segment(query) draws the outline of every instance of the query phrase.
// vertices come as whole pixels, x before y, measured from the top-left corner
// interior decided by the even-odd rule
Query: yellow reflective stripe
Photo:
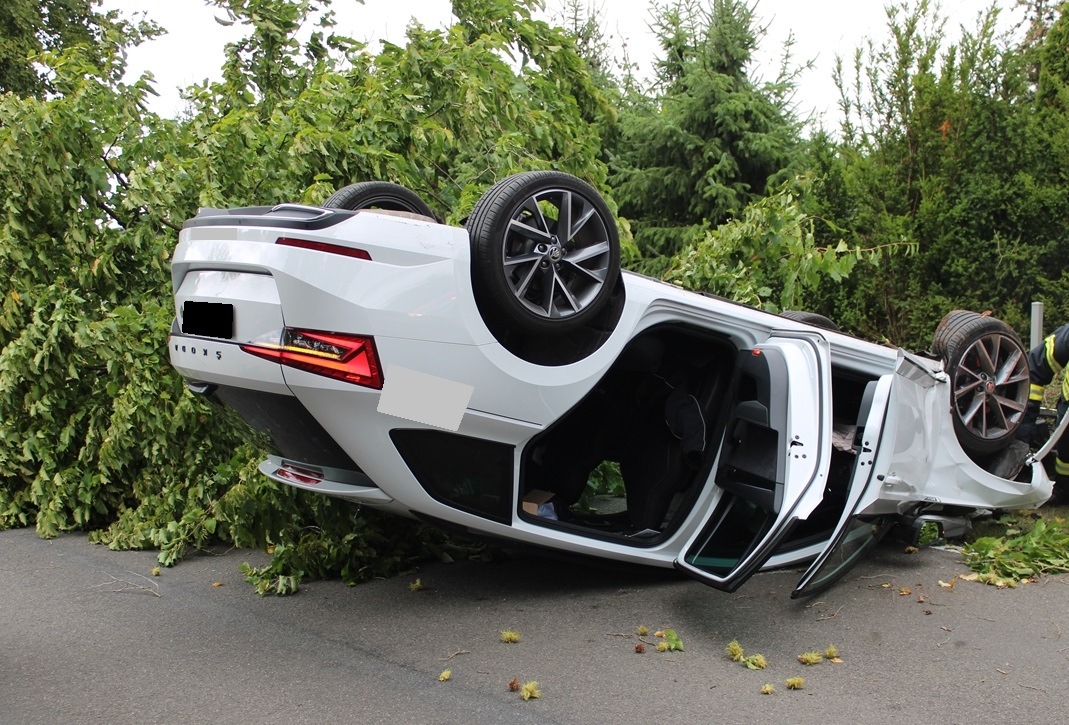
[[[1042,401],[1045,391],[1045,386],[1036,384],[1031,384],[1030,389],[1029,400],[1036,401]]]
[[[1062,399],[1069,400],[1069,375],[1066,375],[1062,381],[1062,393],[1061,395]]]
[[[1069,463],[1063,461],[1059,458],[1056,458],[1055,465],[1055,473],[1058,475],[1069,475]]]
[[[1056,360],[1055,355],[1055,350],[1056,336],[1053,334],[1046,338],[1045,343],[1046,360],[1052,371],[1056,374],[1063,369],[1063,365]]]

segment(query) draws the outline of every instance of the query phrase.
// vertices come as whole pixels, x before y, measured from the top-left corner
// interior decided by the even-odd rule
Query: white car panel
[[[276,363],[254,358],[240,350],[237,344],[201,337],[195,337],[172,333],[168,342],[168,350],[171,364],[187,381],[217,385],[232,386],[268,393],[288,395],[289,391],[283,377],[281,367]]]
[[[253,340],[267,333],[280,331],[284,327],[279,296],[274,279],[271,275],[209,270],[194,270],[185,276],[175,296],[180,328],[184,318],[185,302],[231,303],[235,305],[232,339],[243,342]]]

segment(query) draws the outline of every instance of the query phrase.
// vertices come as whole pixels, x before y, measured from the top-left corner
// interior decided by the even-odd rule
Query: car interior
[[[582,401],[545,432],[531,441],[522,454],[521,495],[524,500],[541,502],[537,509],[521,507],[521,516],[527,520],[581,534],[641,546],[653,546],[674,532],[690,511],[714,467],[714,483],[724,490],[711,521],[720,535],[711,534],[733,550],[727,559],[737,559],[773,522],[781,504],[786,445],[781,439],[786,417],[785,363],[774,354],[755,355],[752,350],[739,350],[725,335],[688,325],[668,324],[646,330],[631,341],[605,376]],[[807,521],[801,521],[781,548],[787,550],[827,538],[842,512],[856,456],[853,449],[868,377],[837,369],[833,371],[833,413],[839,444],[833,449],[831,471],[823,502]],[[591,496],[591,478],[608,475],[617,496]]]

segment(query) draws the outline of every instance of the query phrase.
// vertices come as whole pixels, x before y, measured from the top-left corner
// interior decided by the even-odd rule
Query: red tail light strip
[[[382,390],[383,377],[372,337],[285,328],[280,344],[257,342],[240,345],[241,349],[250,354],[288,366],[362,386]]]

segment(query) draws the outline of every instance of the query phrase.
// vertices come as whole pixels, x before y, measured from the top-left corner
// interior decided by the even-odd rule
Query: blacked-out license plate
[[[186,334],[227,339],[233,339],[233,319],[234,309],[232,304],[186,301],[183,306],[182,332]]]

